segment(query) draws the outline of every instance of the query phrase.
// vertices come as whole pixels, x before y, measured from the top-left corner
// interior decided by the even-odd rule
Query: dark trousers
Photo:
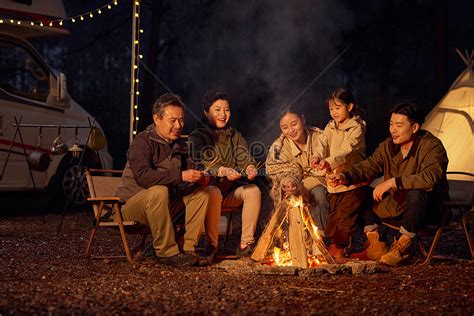
[[[400,206],[402,210],[402,213],[396,217],[382,219],[382,220],[394,225],[403,227],[410,232],[415,233],[425,226],[427,224],[433,224],[438,223],[443,216],[444,211],[442,208],[442,201],[427,191],[416,189],[411,190],[407,190],[405,199]],[[364,215],[365,225],[370,225],[375,224],[380,221],[379,217],[374,213],[372,209],[367,209]]]
[[[328,193],[327,197],[329,204],[329,215],[325,230],[325,235],[331,239],[331,243],[338,245],[339,247],[343,247],[347,246],[349,240],[356,227],[356,223],[358,215],[364,207],[367,195],[367,187],[360,187],[353,190],[339,193]]]

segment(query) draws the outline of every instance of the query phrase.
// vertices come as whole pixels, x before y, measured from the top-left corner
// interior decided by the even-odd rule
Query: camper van
[[[19,24],[15,21],[30,21],[47,20],[66,17],[62,1],[43,0],[15,1],[0,2],[0,192],[39,190],[49,192],[55,201],[64,202],[67,197],[72,204],[81,204],[85,202],[88,193],[84,182],[82,166],[112,169],[112,157],[108,152],[104,133],[93,117],[70,97],[67,91],[66,76],[53,70],[28,41],[28,39],[64,35],[69,32],[63,27],[42,27],[28,23]],[[91,124],[96,128],[89,128]]]

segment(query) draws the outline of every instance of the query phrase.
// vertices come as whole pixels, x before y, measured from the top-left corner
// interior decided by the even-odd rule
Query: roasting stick
[[[214,158],[204,170],[205,173],[209,171],[212,168],[219,162],[219,158],[217,157],[215,158]]]
[[[256,166],[254,166],[257,171],[265,164],[262,162],[257,162]],[[240,172],[242,176],[246,176],[246,169],[251,165],[248,165],[244,170]]]

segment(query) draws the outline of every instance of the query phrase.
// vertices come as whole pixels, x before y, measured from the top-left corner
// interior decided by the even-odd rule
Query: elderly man
[[[123,220],[137,221],[149,226],[152,234],[154,249],[159,263],[174,266],[187,266],[197,264],[198,258],[193,249],[200,235],[208,209],[219,209],[209,207],[211,203],[220,203],[222,198],[218,189],[211,187],[202,187],[198,184],[205,179],[205,174],[201,171],[197,170],[188,157],[187,143],[180,137],[183,129],[184,119],[184,109],[178,96],[167,93],[159,97],[153,106],[152,113],[154,123],[136,136],[128,151],[128,160],[119,186],[115,195],[122,197],[126,202],[122,209]],[[181,198],[186,208],[185,217],[184,253],[181,253],[176,242],[173,224],[169,209],[170,202]]]
[[[353,254],[353,258],[376,260],[388,265],[395,266],[407,257],[407,251],[418,230],[428,223],[439,222],[446,213],[442,206],[444,201],[449,200],[446,173],[448,162],[446,151],[441,141],[429,132],[420,128],[424,120],[423,113],[415,103],[401,103],[391,109],[390,129],[391,137],[381,143],[371,157],[338,174],[328,176],[328,184],[334,186],[371,181],[383,174],[384,181],[376,186],[373,192],[374,207],[365,214],[366,225],[364,229],[368,240],[366,247],[361,253]],[[388,221],[395,222],[400,226],[401,237],[394,242],[388,252],[385,243],[379,241],[379,236],[376,223],[377,217]]]

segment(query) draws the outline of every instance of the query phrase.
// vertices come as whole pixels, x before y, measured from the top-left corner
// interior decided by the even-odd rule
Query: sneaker
[[[340,261],[344,259],[344,248],[332,243],[329,247],[329,254],[334,258],[336,262]]]
[[[183,254],[180,254],[182,253],[169,257],[157,257],[157,263],[170,266],[176,267],[180,267],[191,266],[196,265],[198,261],[196,255],[187,252]]]
[[[403,235],[399,239],[393,242],[389,252],[381,257],[380,260],[381,263],[391,266],[397,266],[400,262],[408,257],[407,251],[412,242],[412,238],[404,238]]]
[[[242,247],[243,245],[241,242],[240,244],[236,251],[236,256],[240,258],[245,257],[249,257],[252,255],[254,248],[254,243],[250,243],[244,244],[244,247]]]
[[[366,243],[364,245],[364,250],[357,253],[353,253],[350,257],[351,259],[366,260],[374,260],[378,261],[383,255],[387,254],[388,250],[385,243],[379,241],[379,235],[377,231],[370,231],[366,233],[367,239]]]

